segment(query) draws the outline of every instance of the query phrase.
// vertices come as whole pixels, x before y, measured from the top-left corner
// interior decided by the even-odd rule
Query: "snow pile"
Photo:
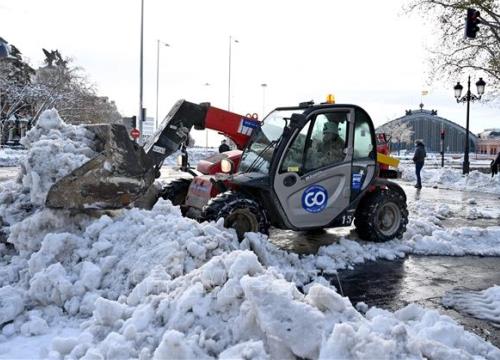
[[[75,126],[64,123],[55,109],[43,112],[36,126],[30,130],[21,141],[27,150],[20,165],[20,170],[16,181],[11,181],[0,184],[0,226],[4,227],[0,233],[0,240],[4,237],[3,233],[9,233],[8,225],[18,223],[43,205],[48,191],[56,180],[66,175],[93,157],[95,153],[92,149],[94,135],[81,126]]]
[[[0,307],[0,325],[12,320],[25,310],[31,311],[35,309],[42,312],[55,306],[71,315],[91,315],[95,300],[100,296],[110,299],[118,299],[121,294],[128,294],[129,290],[139,284],[153,268],[160,266],[169,277],[178,277],[199,267],[212,257],[237,248],[238,243],[234,234],[223,229],[222,224],[201,224],[182,217],[179,209],[162,200],[150,211],[135,209],[127,211],[113,219],[105,215],[95,221],[86,216],[72,217],[64,213],[47,210],[38,212],[13,226],[8,241],[13,244],[19,253],[0,262],[2,269],[0,273],[0,293],[5,290],[20,299],[15,307]],[[16,332],[26,320],[26,316],[14,324]]]
[[[451,307],[461,312],[464,312],[477,318],[493,322],[498,327],[500,327],[500,286],[494,286],[482,291],[474,291],[462,289],[455,289],[446,293],[442,300],[442,304],[447,307]]]
[[[397,258],[409,253],[430,250],[434,253],[457,254],[499,248],[500,229],[490,228],[483,231],[468,228],[456,229],[452,236],[442,230],[440,222],[450,214],[450,208],[409,203],[412,216],[403,239],[381,244],[369,243],[343,238],[337,243],[320,249],[317,254],[305,256],[291,254],[272,245],[261,234],[250,234],[239,244],[235,232],[223,228],[222,223],[201,223],[182,217],[178,208],[161,199],[151,210],[128,209],[96,217],[89,215],[43,209],[43,200],[50,185],[92,156],[92,137],[81,128],[65,125],[52,110],[25,138],[28,153],[19,182],[7,184],[0,189],[0,214],[10,226],[7,240],[13,248],[0,243],[0,353],[7,350],[2,345],[19,336],[44,336],[65,321],[80,321],[81,332],[73,336],[55,337],[41,355],[53,358],[197,358],[293,358],[371,358],[375,352],[393,358],[433,358],[445,356],[463,358],[478,355],[488,359],[500,358],[500,351],[467,331],[446,316],[412,305],[394,313],[373,308],[362,314],[354,308],[347,298],[341,297],[323,276],[368,260]],[[459,248],[450,240],[457,237]]]
[[[42,113],[35,127],[28,132],[21,142],[28,150],[26,161],[22,163],[23,178],[21,183],[25,189],[29,189],[32,203],[36,205],[43,205],[48,191],[54,182],[82,165],[95,155],[93,148],[94,142],[94,134],[80,126],[69,125],[63,122],[56,110],[52,109]]]
[[[421,173],[422,182],[424,186],[435,186],[440,188],[451,189],[462,191],[473,191],[500,194],[500,176],[491,177],[491,174],[485,174],[476,170],[472,171],[467,175],[463,175],[461,170],[448,167],[433,169],[429,169],[424,166],[424,167]],[[416,182],[415,166],[409,165],[403,165],[399,168],[402,172],[402,180],[410,182]]]
[[[18,149],[13,149],[5,147],[4,148],[0,148],[0,167],[11,167],[18,166],[24,159],[26,155],[26,150]]]
[[[218,357],[223,358],[292,358],[296,356],[303,358],[337,358],[348,359],[371,358],[375,352],[389,358],[433,358],[444,355],[465,358],[474,354],[491,360],[500,355],[500,351],[475,335],[466,332],[450,318],[432,310],[426,310],[416,305],[410,305],[394,313],[374,308],[370,309],[364,316],[355,309],[350,302],[332,289],[319,284],[312,285],[304,295],[293,284],[285,280],[279,272],[262,266],[254,253],[247,251],[233,251],[213,258],[201,267],[175,279],[171,279],[161,267],[157,268],[126,297],[113,301],[101,298],[97,299],[92,318],[83,325],[84,331],[80,338],[86,338],[87,342],[59,340],[67,345],[60,351],[58,346],[52,346],[60,355],[69,354],[70,358],[149,358],[160,359],[171,358],[182,359]]]

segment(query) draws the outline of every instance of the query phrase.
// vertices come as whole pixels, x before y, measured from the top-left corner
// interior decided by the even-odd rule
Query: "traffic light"
[[[441,130],[441,134],[439,135],[441,135],[441,139],[444,140],[445,136],[445,131],[443,130]]]
[[[479,30],[480,16],[480,12],[472,8],[468,8],[467,10],[467,14],[465,28],[465,36],[468,38],[476,38],[476,34]]]

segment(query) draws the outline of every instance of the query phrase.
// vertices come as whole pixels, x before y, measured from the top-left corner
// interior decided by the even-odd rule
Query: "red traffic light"
[[[467,14],[465,26],[465,36],[468,38],[475,38],[476,34],[479,30],[480,18],[480,12],[472,8],[468,8],[467,10]]]

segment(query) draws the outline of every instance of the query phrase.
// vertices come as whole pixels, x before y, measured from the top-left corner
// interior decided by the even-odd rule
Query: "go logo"
[[[325,209],[327,205],[328,195],[327,190],[323,187],[319,185],[314,185],[307,188],[304,192],[302,196],[302,207],[307,211],[311,213],[315,213],[320,212]]]

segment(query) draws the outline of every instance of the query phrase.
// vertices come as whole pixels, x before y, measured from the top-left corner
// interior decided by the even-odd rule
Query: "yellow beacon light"
[[[330,104],[335,104],[335,96],[332,94],[328,94],[326,100],[327,103]]]

